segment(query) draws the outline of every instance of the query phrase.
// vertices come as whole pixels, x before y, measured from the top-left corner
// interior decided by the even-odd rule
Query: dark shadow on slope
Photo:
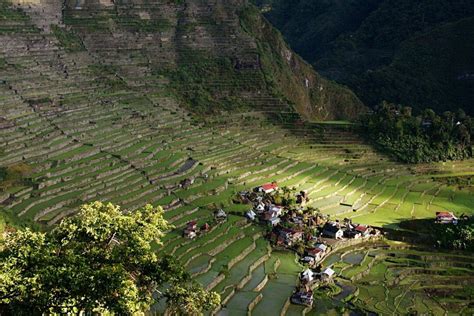
[[[436,223],[434,219],[416,219],[406,220],[399,223],[400,229],[397,230],[388,228],[384,228],[388,239],[402,241],[414,244],[422,244],[426,246],[444,250],[465,251],[474,251],[474,240],[470,234],[474,229],[474,217],[469,217],[462,215],[457,224],[442,224]]]

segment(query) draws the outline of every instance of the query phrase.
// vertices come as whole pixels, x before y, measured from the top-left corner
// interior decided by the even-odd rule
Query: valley
[[[266,314],[299,315],[339,314],[344,310],[361,310],[384,314],[427,313],[472,313],[472,253],[447,253],[424,246],[386,240],[354,249],[339,249],[323,260],[323,266],[335,265],[338,284],[349,284],[352,299],[319,293],[312,309],[289,304],[289,300],[303,267],[293,252],[274,250],[264,237],[265,227],[248,222],[244,215],[252,206],[233,203],[237,193],[269,182],[309,193],[308,205],[335,219],[349,219],[383,229],[414,233],[399,223],[409,220],[435,219],[435,212],[448,210],[458,215],[474,216],[474,159],[415,165],[402,164],[374,150],[358,133],[357,125],[346,121],[365,109],[346,88],[327,82],[296,56],[286,58],[282,51],[294,54],[279,42],[267,43],[242,29],[239,16],[221,1],[212,1],[217,8],[211,11],[205,1],[191,1],[183,8],[173,2],[114,6],[85,1],[66,1],[63,9],[52,14],[64,15],[55,32],[35,24],[38,12],[14,8],[4,0],[0,0],[0,40],[6,44],[0,47],[0,164],[7,174],[22,170],[13,180],[4,182],[0,194],[0,209],[5,225],[49,230],[63,219],[74,215],[81,205],[94,201],[112,202],[128,213],[149,204],[164,207],[164,218],[175,227],[162,238],[163,245],[154,247],[158,254],[170,255],[181,263],[197,282],[221,295],[222,305],[215,313],[222,315]],[[199,226],[210,223],[209,231],[192,240],[183,237],[183,229],[192,220]],[[278,47],[276,66],[263,60],[261,47]],[[228,215],[227,221],[215,224],[214,211],[224,209]],[[207,102],[226,104],[214,112],[198,106]],[[452,283],[454,298],[445,298],[446,290],[437,289]],[[164,313],[164,303],[154,305],[152,313]],[[220,74],[205,77],[206,66]],[[357,253],[363,260],[343,260]],[[212,62],[198,58],[203,50]],[[341,112],[346,101],[355,106]],[[227,32],[219,33],[214,27],[220,25]],[[195,62],[187,66],[183,59]],[[234,1],[238,8],[244,2]],[[469,179],[467,183],[455,179]]]

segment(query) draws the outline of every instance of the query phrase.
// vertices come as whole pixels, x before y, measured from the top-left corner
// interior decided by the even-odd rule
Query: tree
[[[169,309],[172,315],[199,315],[203,309],[206,310],[210,310],[217,307],[220,303],[220,296],[214,292],[208,292],[202,289],[202,287],[195,285],[181,286],[183,285],[174,285],[166,296],[168,300],[170,307]]]
[[[208,293],[201,289],[202,298],[197,299],[193,296],[199,287],[191,282],[180,266],[167,257],[158,257],[151,247],[152,242],[158,243],[170,226],[163,217],[163,209],[148,205],[141,209],[127,214],[122,213],[119,207],[109,203],[94,202],[83,206],[77,216],[63,220],[58,226],[48,233],[34,232],[28,229],[6,234],[2,239],[0,245],[0,304],[6,304],[13,314],[34,314],[94,312],[126,315],[148,310],[153,302],[153,295],[157,293],[159,297],[167,297],[174,289],[180,289],[180,296],[187,296],[189,308],[197,313],[204,309],[215,308],[221,299],[214,293]],[[169,289],[163,293],[158,291],[166,284]]]
[[[464,120],[454,122],[454,114],[446,111],[441,117],[428,108],[422,115],[414,116],[410,114],[411,110],[407,107],[400,108],[400,106],[384,102],[379,107],[377,111],[365,117],[362,121],[367,137],[375,143],[379,149],[383,150],[404,162],[413,163],[461,159],[472,157],[471,141],[472,128],[470,117],[464,114]],[[459,111],[458,116],[463,117],[463,112]],[[401,110],[403,115],[396,114]]]

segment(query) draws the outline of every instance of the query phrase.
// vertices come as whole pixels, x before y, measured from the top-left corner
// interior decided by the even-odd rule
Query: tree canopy
[[[149,205],[136,211],[124,214],[117,205],[95,202],[82,206],[77,216],[66,219],[48,233],[36,232],[29,229],[6,233],[0,240],[0,302],[5,310],[16,315],[27,314],[95,312],[127,315],[148,310],[156,298],[167,298],[172,309],[178,314],[199,314],[204,310],[215,308],[221,302],[218,294],[206,291],[191,281],[188,274],[169,257],[160,257],[152,250],[152,243],[158,243],[170,226],[163,217],[163,210]]]
[[[472,157],[472,136],[474,132],[472,120],[461,109],[455,113],[447,111],[440,116],[430,109],[425,110],[421,115],[414,116],[410,107],[405,107],[384,102],[371,114],[362,119],[362,125],[368,138],[379,148],[403,162],[414,163],[463,159]]]
[[[460,221],[457,225],[447,224],[449,225],[438,225],[434,231],[433,235],[436,236],[437,242],[439,246],[452,249],[457,249],[474,251],[474,217],[472,217],[467,220]]]

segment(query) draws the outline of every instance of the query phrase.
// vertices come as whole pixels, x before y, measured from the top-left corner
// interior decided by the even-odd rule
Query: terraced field
[[[474,266],[474,255],[461,252],[442,252],[413,247],[402,243],[387,242],[389,243],[368,244],[364,247],[353,249],[345,249],[335,253],[328,257],[323,264],[332,265],[339,275],[335,283],[344,290],[331,298],[322,292],[320,302],[309,314],[329,313],[341,310],[345,305],[345,301],[349,300],[357,308],[379,314],[407,314],[415,312],[422,314],[443,315],[447,314],[466,315],[471,315],[474,310],[472,303],[474,284],[473,276]]]
[[[262,237],[262,228],[248,224],[242,215],[248,207],[233,204],[232,199],[236,193],[270,181],[309,192],[310,205],[336,218],[350,217],[367,224],[397,228],[397,223],[404,219],[433,217],[435,211],[449,209],[457,214],[474,212],[473,186],[452,185],[445,179],[474,176],[474,160],[414,166],[400,165],[377,153],[354,133],[353,126],[347,123],[324,124],[285,120],[286,116],[294,115],[292,108],[279,97],[254,91],[246,100],[254,105],[252,111],[225,113],[199,120],[183,107],[173,85],[165,75],[153,73],[154,68],[176,64],[167,38],[179,36],[161,29],[159,39],[143,34],[131,40],[134,19],[115,21],[117,28],[126,27],[127,31],[103,38],[106,31],[99,27],[91,34],[81,26],[80,19],[92,19],[85,11],[69,12],[64,22],[81,34],[81,44],[65,45],[61,41],[74,39],[73,35],[58,36],[41,28],[24,12],[4,6],[5,2],[0,0],[2,13],[0,17],[0,42],[9,44],[0,46],[0,167],[20,166],[28,171],[25,178],[1,194],[1,211],[26,226],[35,223],[45,229],[77,211],[79,205],[95,200],[110,201],[121,205],[124,211],[134,210],[148,203],[165,206],[165,218],[177,227],[168,233],[159,251],[173,255],[184,264],[192,275],[205,286],[221,293],[224,303],[222,314],[240,315],[252,309],[257,316],[265,311],[301,314],[302,310],[292,305],[288,310],[288,299],[296,283],[297,273],[301,269],[292,253],[273,253]],[[225,223],[213,226],[209,232],[192,241],[182,238],[182,229],[188,221],[197,220],[199,225],[212,221],[213,211],[221,207],[231,214]],[[259,81],[263,74],[257,70],[246,70],[247,85]],[[399,297],[392,303],[378,307],[382,310],[396,311],[393,305],[405,301]],[[233,83],[216,81],[215,90],[223,89]],[[159,14],[158,6],[145,6],[141,9]],[[193,178],[191,186],[180,186],[181,181]],[[177,50],[188,52],[189,46],[183,44]],[[146,25],[151,28],[162,28],[161,24]],[[222,46],[228,38],[218,38]],[[360,300],[365,299],[362,286]],[[199,9],[206,13],[206,4]]]

